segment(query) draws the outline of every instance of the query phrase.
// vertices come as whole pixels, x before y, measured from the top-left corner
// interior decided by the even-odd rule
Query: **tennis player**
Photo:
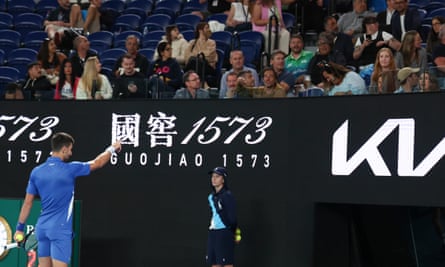
[[[213,267],[234,267],[234,262],[235,232],[237,225],[236,210],[235,199],[228,187],[227,182],[228,171],[223,167],[217,167],[208,173],[211,175],[212,193],[209,194],[208,199],[212,215],[209,230],[207,250],[206,261]]]
[[[18,242],[17,234],[23,235],[26,221],[30,213],[35,196],[40,196],[42,209],[36,225],[36,235],[38,242],[39,267],[67,267],[70,261],[72,250],[72,239],[73,235],[72,226],[72,213],[73,209],[75,180],[78,176],[85,176],[90,174],[90,172],[103,167],[110,159],[112,154],[121,150],[121,146],[120,142],[116,142],[107,148],[93,160],[86,162],[67,162],[71,156],[74,140],[72,136],[66,133],[60,132],[53,135],[51,141],[51,156],[42,164],[32,169],[26,191],[25,199],[19,216],[14,239]]]

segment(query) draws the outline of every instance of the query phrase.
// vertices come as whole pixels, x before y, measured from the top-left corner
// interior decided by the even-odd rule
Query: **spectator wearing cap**
[[[402,41],[405,32],[412,30],[419,30],[421,25],[420,14],[417,8],[411,8],[407,5],[409,0],[394,0],[394,6],[396,10],[391,18],[392,32],[393,35],[397,40]]]
[[[298,79],[301,84],[303,81],[303,75],[306,74],[308,66],[310,61],[315,54],[311,51],[304,50],[304,40],[301,34],[292,34],[290,40],[290,51],[289,55],[285,58],[284,65],[285,70],[293,75],[294,79]]]
[[[353,10],[350,12],[344,14],[339,18],[338,23],[339,31],[349,35],[354,39],[359,37],[363,33],[362,22],[365,17],[370,16],[375,16],[375,13],[371,12],[367,10],[367,0],[353,0]]]
[[[329,32],[322,32],[319,36],[317,44],[318,48],[318,53],[313,56],[309,64],[307,73],[310,75],[312,83],[313,84],[319,87],[322,86],[323,77],[322,76],[322,71],[323,69],[319,67],[321,62],[333,62],[343,66],[347,64],[346,59],[342,52],[334,49],[334,40],[335,36]]]
[[[405,67],[398,71],[397,76],[398,79],[400,83],[400,88],[393,93],[405,93],[420,92],[420,90],[418,86],[419,84],[419,76],[418,74],[420,70],[421,69],[417,68]]]
[[[217,167],[207,173],[211,176],[211,186],[212,190],[208,197],[208,201],[210,208],[211,216],[208,235],[207,250],[206,259],[208,264],[214,266],[222,266],[233,267],[234,265],[235,232],[237,227],[236,202],[234,197],[228,186],[228,173],[225,167]]]
[[[363,25],[365,29],[365,33],[359,36],[355,44],[355,48],[353,54],[354,60],[358,60],[358,66],[365,66],[374,63],[379,49],[384,47],[388,47],[395,51],[399,50],[401,44],[390,33],[383,31],[379,30],[379,25],[376,17],[369,16],[363,19]]]
[[[25,92],[29,92],[31,99],[39,99],[41,95],[42,91],[51,91],[52,87],[48,79],[41,73],[42,71],[41,66],[39,62],[35,61],[27,65],[27,75],[26,80],[23,85],[21,89]]]

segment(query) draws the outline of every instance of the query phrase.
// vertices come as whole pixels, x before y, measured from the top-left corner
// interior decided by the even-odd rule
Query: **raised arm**
[[[98,169],[101,168],[108,163],[111,157],[114,153],[122,151],[121,150],[121,145],[120,141],[117,141],[110,146],[103,152],[96,157],[95,159],[88,162],[90,166],[90,170],[93,171]]]

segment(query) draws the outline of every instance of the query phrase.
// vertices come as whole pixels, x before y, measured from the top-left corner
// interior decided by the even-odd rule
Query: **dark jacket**
[[[88,58],[93,56],[97,56],[97,54],[92,51],[88,50],[90,51],[87,51],[87,55],[85,59],[83,60],[78,56],[77,52],[73,54],[70,58],[70,60],[72,64],[72,75],[75,77],[81,77],[83,73],[85,63]]]
[[[420,19],[420,15],[417,9],[412,8],[408,8],[405,14],[404,23],[405,21],[405,31],[415,30],[418,31],[420,27],[421,23]],[[397,40],[401,41],[402,35],[401,25],[400,20],[400,13],[396,11],[395,11],[393,15],[391,20],[392,28],[392,34]]]
[[[230,230],[234,232],[237,226],[236,208],[235,201],[234,197],[225,184],[224,187],[218,192],[213,191],[211,194],[212,195],[211,200],[217,212],[225,226]]]

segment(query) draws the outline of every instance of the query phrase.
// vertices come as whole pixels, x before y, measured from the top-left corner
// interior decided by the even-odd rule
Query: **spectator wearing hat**
[[[398,71],[397,76],[398,79],[400,83],[400,88],[393,93],[405,93],[420,92],[420,90],[418,86],[419,82],[419,76],[418,74],[420,70],[421,69],[417,68],[405,67]]]
[[[228,173],[225,167],[217,167],[207,173],[211,176],[211,183],[212,191],[208,196],[208,201],[211,213],[211,218],[209,228],[206,259],[208,264],[215,266],[233,267],[234,263],[235,231],[237,227],[236,205],[234,196],[228,187],[228,181],[227,183]]]
[[[353,54],[354,60],[358,60],[358,66],[365,66],[374,63],[378,52],[381,48],[385,47],[389,47],[395,51],[399,50],[401,44],[389,33],[385,31],[379,30],[379,24],[376,17],[369,16],[363,19],[363,25],[365,29],[365,33],[359,36],[355,44],[355,48]]]
[[[48,79],[41,73],[42,71],[41,66],[39,62],[35,61],[27,65],[27,77],[21,89],[25,92],[29,92],[31,99],[40,99],[42,91],[52,91],[52,87]]]

